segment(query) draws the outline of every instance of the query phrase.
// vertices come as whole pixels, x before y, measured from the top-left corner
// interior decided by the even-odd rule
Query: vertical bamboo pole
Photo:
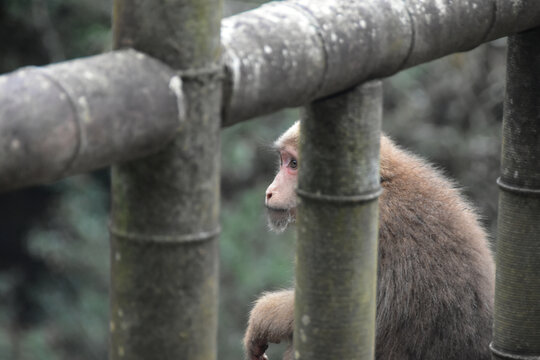
[[[539,105],[540,93],[540,28],[509,37],[507,65],[507,83],[503,124],[502,173],[498,182],[501,188],[499,202],[497,253],[496,260],[497,266],[494,323],[494,338],[491,346],[495,359],[540,359],[540,109]]]
[[[115,166],[112,171],[111,255],[111,288],[110,359],[141,359],[216,360],[218,277],[218,252],[217,243],[219,202],[220,118],[221,87],[220,82],[220,40],[221,0],[114,0],[114,44],[116,48],[133,47],[163,61],[179,71],[179,77],[172,77],[170,83],[171,91],[178,94],[178,89],[182,86],[186,108],[185,120],[179,121],[176,139],[161,152],[141,160]]]
[[[299,201],[297,221],[297,241],[294,349],[296,359],[323,360],[347,359],[352,360],[374,359],[378,218],[380,128],[382,112],[380,82],[372,82],[333,97],[314,102],[307,107],[301,126],[300,153],[301,166],[298,189]]]

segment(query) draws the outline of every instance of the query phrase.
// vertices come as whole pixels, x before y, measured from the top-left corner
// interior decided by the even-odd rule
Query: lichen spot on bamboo
[[[445,16],[447,13],[447,5],[445,1],[441,0],[436,0],[435,3],[438,10],[440,16]],[[473,7],[474,9],[474,6]]]
[[[169,84],[169,88],[176,98],[177,104],[178,118],[179,122],[182,122],[185,117],[184,101],[183,97],[182,86],[182,81],[180,77],[181,76],[175,75],[170,79]]]
[[[84,70],[83,76],[85,79],[90,80],[94,80],[96,77],[91,71],[87,70],[85,72]]]
[[[169,89],[174,93],[177,98],[181,96],[182,92],[182,82],[179,76],[177,75],[176,75],[172,77],[169,82]]]
[[[86,97],[82,96],[78,98],[77,102],[82,112],[82,121],[87,124],[92,122],[92,118],[91,120],[89,105],[87,100]]]
[[[300,329],[300,339],[304,344],[307,340],[307,337],[304,330],[302,329]]]
[[[20,149],[21,145],[20,141],[18,139],[14,138],[14,140],[13,138],[10,144],[10,147],[12,151],[16,151]]]
[[[40,82],[40,85],[41,89],[45,91],[50,89],[51,85],[48,80],[44,80]]]

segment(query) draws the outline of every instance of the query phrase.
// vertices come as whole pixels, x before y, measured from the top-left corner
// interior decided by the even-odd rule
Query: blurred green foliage
[[[109,200],[107,170],[75,177],[51,185],[0,195],[0,234],[3,246],[0,255],[0,359],[26,360],[81,359],[103,359],[107,357],[109,257],[107,223]],[[458,54],[405,71],[385,81],[385,105],[384,130],[401,144],[437,164],[462,187],[465,193],[479,209],[489,230],[493,234],[497,194],[494,181],[498,174],[504,74],[504,41],[500,40],[465,54]],[[291,230],[279,236],[267,232],[263,210],[264,190],[275,172],[276,158],[268,145],[298,117],[298,110],[286,110],[223,130],[222,142],[222,206],[220,322],[219,333],[219,359],[242,359],[241,340],[251,304],[261,292],[291,286],[293,270],[294,235]],[[110,48],[110,0],[3,0],[0,4],[0,72],[7,72],[26,65],[39,65],[99,53]],[[226,1],[225,16],[255,6],[262,1]],[[269,358],[277,359],[283,347],[272,346]]]

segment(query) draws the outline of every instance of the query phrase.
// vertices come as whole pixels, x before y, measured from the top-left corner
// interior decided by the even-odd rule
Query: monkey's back
[[[380,199],[379,264],[378,274],[376,360],[405,360],[409,359],[434,360],[481,360],[490,358],[488,347],[491,335],[494,283],[494,264],[485,233],[479,223],[475,213],[448,180],[425,162],[396,147],[391,141],[384,137],[381,141],[381,178],[384,191]]]

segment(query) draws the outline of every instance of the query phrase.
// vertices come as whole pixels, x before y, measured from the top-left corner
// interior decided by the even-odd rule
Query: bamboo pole
[[[181,121],[179,117],[183,110],[182,93],[171,90],[171,81],[176,75],[171,68],[143,54],[132,50],[128,50],[96,56],[45,67],[24,68],[13,73],[0,77],[0,150],[0,191],[56,180],[67,176],[135,158],[155,151],[172,138]]]
[[[343,359],[358,360],[373,359],[375,338],[375,311],[378,225],[379,165],[380,129],[382,112],[380,82],[372,82],[355,88],[345,93],[310,104],[306,109],[301,125],[300,155],[302,166],[299,176],[298,192],[297,240],[294,348],[296,359],[327,360]]]
[[[538,106],[540,95],[540,28],[510,37],[508,42],[507,81],[503,123],[502,175],[498,181],[500,187],[497,248],[496,263],[497,267],[495,302],[493,350],[494,359],[540,359],[540,180],[540,110]]]
[[[219,190],[221,75],[219,35],[222,3],[218,0],[115,0],[114,5],[114,47],[133,47],[159,59],[176,69],[183,82],[175,85],[182,89],[187,106],[185,119],[180,125],[173,142],[166,145],[162,151],[143,159],[113,167],[112,175],[111,252],[111,300],[110,359],[164,359],[211,360],[217,357],[218,250],[217,236],[219,231]]]
[[[540,25],[540,1],[476,0],[408,0],[404,1],[384,0],[351,1],[347,0],[291,0],[275,2],[222,21],[224,56],[226,76],[223,94],[223,127],[286,107],[299,106],[315,99],[341,91],[366,80],[388,76],[408,67],[455,52],[470,49],[486,41]],[[73,166],[68,164],[71,155],[75,159],[78,146],[73,129],[63,129],[65,138],[57,136],[56,129],[74,122],[77,103],[73,101],[74,110],[51,96],[60,90],[34,86],[45,82],[41,77],[19,90],[15,97],[12,88],[1,84],[13,83],[13,74],[0,77],[0,147],[9,154],[0,161],[0,190],[45,182],[139,156],[148,153],[123,142],[127,138],[115,136],[120,127],[128,136],[135,132],[141,142],[159,143],[152,129],[169,129],[173,117],[160,115],[176,107],[178,102],[175,96],[158,91],[140,92],[139,88],[152,88],[151,79],[139,80],[148,72],[126,65],[125,71],[103,73],[113,84],[122,83],[126,89],[113,92],[100,88],[95,92],[87,87],[84,71],[75,71],[70,68],[84,69],[86,60],[77,60],[61,65],[74,78],[67,81],[67,88],[72,82],[83,83],[77,96],[86,98],[92,110],[98,108],[103,118],[119,120],[116,128],[106,128],[102,137],[85,155],[85,160],[73,160]],[[184,37],[182,48],[175,46],[181,34],[173,28],[168,34],[168,27],[190,27],[197,22],[200,10],[204,11],[206,2],[200,2],[191,18],[180,24],[168,13],[151,25],[155,10],[148,5],[149,13],[127,22],[120,15],[115,18],[116,27],[132,34],[121,39],[123,47],[135,47],[173,66],[183,63],[186,51],[198,53],[200,38],[191,45]],[[14,154],[12,150],[13,133],[24,134],[30,151]],[[150,124],[141,125],[137,122],[126,122],[125,110],[133,116],[141,114],[140,119],[151,119]],[[173,133],[172,129],[163,135],[163,146]],[[128,110],[108,105],[112,99]],[[164,38],[171,43],[161,48]],[[141,106],[130,108],[129,103]],[[154,144],[148,150],[155,151]]]
[[[291,0],[270,3],[259,8],[225,19],[222,26],[222,34],[229,77],[227,81],[224,124],[228,125],[286,107],[301,106],[310,101],[342,91],[365,81],[389,76],[409,67],[436,59],[455,52],[469,50],[487,41],[540,25],[540,2],[531,0],[518,1],[504,0],[364,0],[360,1],[342,0]]]

